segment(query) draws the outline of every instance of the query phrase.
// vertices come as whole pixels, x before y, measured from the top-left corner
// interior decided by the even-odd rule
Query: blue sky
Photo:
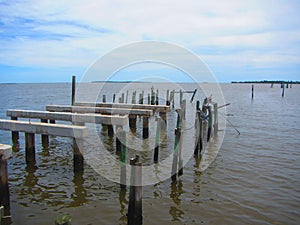
[[[233,0],[210,0],[160,1],[156,0],[146,1],[123,1],[107,0],[103,1],[91,0],[79,1],[75,0],[67,1],[34,0],[28,1],[0,0],[0,83],[19,82],[71,82],[71,75],[76,75],[79,80],[93,63],[102,56],[116,48],[133,42],[154,40],[176,44],[193,52],[205,62],[220,82],[229,82],[233,80],[262,80],[267,79],[282,80],[300,80],[300,19],[298,15],[300,8],[300,1],[282,0],[247,1]],[[120,72],[122,80],[137,79],[141,73],[151,74],[151,68],[137,66]],[[184,81],[184,76],[175,75],[174,68],[160,68],[156,66],[153,72],[158,77],[168,73],[168,77],[177,81]]]

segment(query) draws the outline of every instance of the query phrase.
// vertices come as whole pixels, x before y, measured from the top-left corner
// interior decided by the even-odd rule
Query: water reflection
[[[127,213],[126,206],[128,206],[128,201],[126,199],[126,191],[127,193],[126,189],[121,189],[119,193],[119,199],[120,207],[120,211],[121,217],[119,218],[120,224],[126,224],[127,220]]]
[[[173,219],[171,220],[176,221],[181,221],[179,220],[183,219],[183,215],[185,214],[180,208],[179,210],[180,203],[181,205],[181,198],[180,198],[183,193],[183,184],[181,180],[180,180],[176,182],[172,182],[171,187],[171,191],[170,198],[172,199],[176,206],[170,206],[169,214],[171,215]],[[176,207],[177,205],[178,207]]]
[[[80,171],[78,171],[74,172],[73,182],[74,188],[75,189],[73,194],[71,195],[73,202],[70,203],[69,207],[75,207],[80,206],[87,202],[87,192],[85,188],[84,187],[84,182],[85,180],[83,176],[84,172],[83,169]]]

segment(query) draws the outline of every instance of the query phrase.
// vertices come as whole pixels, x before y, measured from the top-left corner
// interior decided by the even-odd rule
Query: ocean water
[[[299,224],[300,220],[300,116],[300,85],[295,85],[291,88],[285,90],[285,97],[282,99],[280,86],[275,84],[273,88],[266,84],[255,84],[254,100],[251,100],[251,84],[221,84],[225,102],[230,104],[220,116],[226,117],[227,125],[220,133],[226,135],[216,158],[204,172],[199,167],[201,160],[196,157],[190,157],[184,167],[184,173],[175,184],[169,179],[143,187],[143,224]],[[56,217],[63,214],[69,214],[72,218],[72,224],[127,224],[126,214],[128,207],[129,188],[125,193],[120,192],[119,184],[111,181],[95,171],[89,163],[85,163],[83,173],[73,174],[73,139],[51,136],[49,148],[43,148],[39,136],[36,134],[36,167],[27,166],[25,160],[24,135],[20,133],[19,148],[14,149],[13,156],[8,162],[8,167],[11,209],[12,218],[3,220],[4,224],[24,225],[43,224],[53,224]],[[70,104],[71,85],[67,82],[57,84],[0,84],[0,119],[7,118],[5,113],[6,109],[23,109],[44,110],[47,104]],[[113,83],[101,88],[101,84],[94,83],[85,85],[88,94],[82,98],[89,99],[90,93],[96,93],[96,97],[101,100],[102,94],[106,93],[107,101],[111,101],[113,94],[124,90],[124,84]],[[168,114],[168,128],[166,141],[162,143],[161,158],[167,157],[173,148],[176,113],[173,111]],[[159,89],[162,104],[166,89],[176,89],[170,84],[143,84],[133,84],[138,93],[143,90],[147,93],[152,86]],[[98,125],[96,128],[103,143],[114,154],[114,142],[106,136],[105,128]],[[11,144],[11,134],[7,131],[0,131],[0,143]],[[198,86],[194,84],[180,84],[175,87],[192,91]],[[155,116],[150,120],[150,137],[155,136]],[[204,94],[199,90],[194,100],[203,100]],[[190,121],[194,121],[192,117],[194,105],[188,104],[191,116]],[[142,160],[151,162],[151,156],[144,154]],[[194,133],[190,122],[187,133]],[[136,133],[140,133],[139,125]]]

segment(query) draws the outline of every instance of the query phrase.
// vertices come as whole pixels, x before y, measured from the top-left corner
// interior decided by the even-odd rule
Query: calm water
[[[299,224],[300,220],[300,129],[299,108],[300,84],[286,90],[284,99],[281,95],[281,88],[276,84],[273,89],[266,85],[255,85],[255,97],[251,101],[251,84],[222,84],[225,101],[232,104],[227,108],[228,120],[241,132],[241,136],[227,123],[224,141],[216,159],[206,171],[200,173],[199,160],[192,157],[184,167],[184,174],[175,185],[168,179],[155,185],[143,187],[143,214],[144,224]],[[71,215],[73,224],[126,224],[129,190],[124,194],[120,193],[119,185],[102,177],[86,163],[83,174],[73,174],[73,166],[72,139],[56,137],[50,138],[50,147],[45,149],[41,146],[39,134],[36,138],[36,167],[26,167],[23,134],[20,134],[19,149],[14,149],[13,158],[8,162],[12,220],[13,225],[34,224],[54,224],[54,219],[59,215],[67,213]],[[0,84],[0,118],[6,118],[5,109],[28,109],[43,110],[46,104],[70,104],[71,84]],[[104,91],[107,95],[107,99],[111,100],[112,94],[123,87],[119,84],[111,84]],[[6,131],[0,131],[0,143],[11,144],[11,133]],[[172,150],[173,144],[172,134],[162,148],[167,152]],[[168,126],[173,127],[175,117],[173,111],[169,116]],[[146,84],[137,84],[135,90],[150,89]],[[196,86],[192,84],[183,84],[184,89],[191,90]],[[97,90],[100,84],[90,84],[89,90]],[[111,146],[111,140],[102,137],[107,146]],[[200,91],[196,97],[203,101]],[[155,88],[164,89],[157,84]],[[100,125],[99,132],[104,132]]]

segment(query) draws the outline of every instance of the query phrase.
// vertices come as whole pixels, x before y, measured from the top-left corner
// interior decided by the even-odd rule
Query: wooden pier
[[[173,182],[177,182],[178,177],[183,175],[183,162],[182,139],[184,135],[185,121],[189,119],[186,115],[187,108],[187,103],[191,104],[195,96],[197,90],[193,91],[193,96],[188,103],[182,94],[190,92],[181,90],[176,92],[167,90],[166,105],[159,105],[159,90],[155,91],[151,89],[151,94],[148,95],[148,104],[143,104],[144,91],[140,96],[138,100],[139,104],[136,104],[136,92],[133,93],[131,104],[123,103],[114,103],[116,96],[114,93],[113,103],[107,103],[105,94],[102,98],[103,102],[75,102],[75,84],[72,84],[72,96],[71,105],[46,105],[45,111],[12,109],[7,109],[6,114],[11,120],[0,119],[0,130],[6,130],[12,132],[13,141],[19,138],[19,132],[25,132],[25,155],[27,164],[35,165],[35,135],[38,134],[42,135],[42,143],[48,143],[49,136],[71,137],[74,141],[73,150],[74,173],[83,172],[83,156],[80,151],[82,147],[83,141],[88,135],[88,129],[85,125],[86,123],[101,124],[108,128],[108,135],[113,137],[114,133],[113,126],[116,126],[115,130],[116,136],[116,153],[120,154],[120,187],[123,192],[126,188],[126,165],[129,163],[126,155],[126,131],[123,129],[128,123],[131,130],[134,134],[138,116],[143,119],[139,124],[142,126],[142,137],[145,139],[149,137],[149,118],[160,115],[156,118],[157,124],[155,136],[155,147],[152,161],[156,164],[160,162],[160,142],[161,132],[167,129],[175,129],[175,135],[172,166],[170,169],[170,177]],[[204,148],[204,144],[211,141],[212,137],[217,135],[218,129],[218,104],[207,99],[203,101],[202,109],[200,109],[200,103],[198,100],[195,112],[195,129],[192,131],[195,138],[194,155],[201,158],[201,152]],[[134,158],[130,159],[131,171],[130,194],[128,212],[128,224],[133,225],[142,225],[142,162],[139,161],[139,155]],[[9,193],[8,189],[6,191],[7,175],[7,160],[8,150],[4,153],[2,144],[0,145],[1,167],[1,193]],[[179,93],[179,104],[180,108],[176,109],[177,117],[177,122],[175,127],[167,127],[167,113],[171,111],[174,107],[174,93]],[[6,203],[4,210],[9,210],[9,194],[7,199],[0,198],[0,204]],[[55,122],[58,121],[71,122],[71,124],[60,124]],[[124,102],[124,93],[123,95],[119,102]],[[126,103],[128,100],[128,92],[126,98]],[[72,81],[75,82],[74,76]]]

